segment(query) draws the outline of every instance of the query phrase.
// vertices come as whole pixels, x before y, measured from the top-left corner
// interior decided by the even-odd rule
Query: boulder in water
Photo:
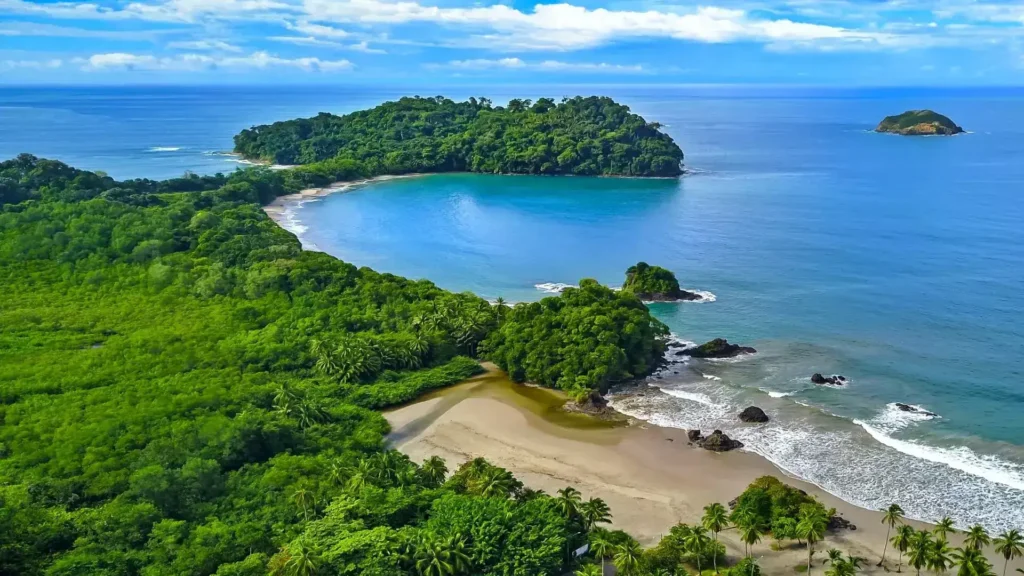
[[[903,403],[898,403],[898,401],[895,405],[901,411],[921,414],[932,417],[938,416],[936,414],[920,408],[910,405]]]
[[[837,375],[826,377],[819,373],[814,373],[811,378],[812,383],[820,385],[830,384],[833,385],[844,385],[847,380],[844,376]]]
[[[700,430],[691,429],[687,431],[687,435],[688,439],[691,443],[699,443],[703,438]]]
[[[743,410],[739,415],[739,419],[744,422],[753,423],[765,423],[769,421],[769,418],[761,408],[754,406],[750,406]]]
[[[697,358],[728,358],[737,356],[743,354],[751,354],[756,353],[756,349],[729,343],[726,339],[717,338],[698,346],[682,350],[682,354]]]

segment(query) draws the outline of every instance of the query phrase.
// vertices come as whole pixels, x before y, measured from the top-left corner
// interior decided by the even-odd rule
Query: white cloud
[[[119,70],[193,71],[211,69],[291,67],[309,71],[339,71],[353,68],[352,63],[346,60],[323,60],[314,57],[294,58],[282,58],[263,52],[256,52],[246,56],[226,56],[216,57],[208,55],[191,53],[171,56],[157,56],[141,54],[121,53],[96,54],[86,58],[81,58],[74,60],[83,70],[94,71]]]
[[[327,47],[338,49],[349,50],[372,54],[386,54],[386,51],[369,47],[368,41],[363,41],[353,44],[346,44],[334,41],[321,39],[310,36],[272,36],[266,38],[268,40],[299,45]]]
[[[504,69],[508,70],[519,69],[546,72],[592,73],[609,73],[630,74],[643,73],[647,71],[640,65],[624,65],[604,63],[593,63],[567,62],[550,60],[534,63],[529,63],[518,58],[502,58],[500,59],[478,59],[456,60],[443,64],[427,64],[427,68],[434,69],[473,70],[480,71]]]
[[[43,70],[60,68],[63,64],[63,61],[59,59],[51,59],[47,60],[6,60],[0,61],[0,70],[23,69]]]
[[[90,2],[56,2],[40,3],[23,0],[0,0],[0,13],[13,13],[48,16],[57,19],[88,20],[141,20],[161,22],[196,22],[204,18],[218,18],[241,19],[249,17],[268,16],[272,14],[297,10],[296,4],[275,0],[167,0],[149,3],[139,1],[127,3],[123,8],[106,6]]]
[[[96,30],[62,26],[44,23],[18,21],[0,22],[0,36],[39,37],[90,38],[100,38],[116,40],[145,40],[156,41],[160,36],[183,32],[179,29],[129,31],[125,30]]]
[[[350,33],[342,29],[329,26],[315,24],[305,21],[301,21],[296,23],[286,22],[285,27],[290,30],[311,36],[325,38],[344,38],[350,36]]]
[[[218,40],[197,40],[195,41],[178,41],[169,43],[167,48],[188,50],[209,51],[234,52],[242,52],[241,48],[226,42]]]

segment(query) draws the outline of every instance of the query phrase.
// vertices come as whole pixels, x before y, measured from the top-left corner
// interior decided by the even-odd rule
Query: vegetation
[[[638,298],[645,300],[661,300],[696,299],[696,295],[681,289],[675,275],[667,269],[657,266],[652,266],[644,262],[639,262],[627,270],[623,291],[633,292]]]
[[[419,465],[384,447],[385,420],[373,410],[410,400],[427,390],[460,381],[478,372],[478,348],[509,311],[472,295],[449,293],[426,281],[412,281],[348,264],[321,253],[302,251],[296,238],[273,224],[257,204],[293,189],[292,175],[262,169],[160,182],[121,181],[26,155],[0,164],[0,278],[4,294],[0,319],[0,574],[68,576],[323,574],[561,573],[574,562],[565,551],[611,517],[606,505],[592,499],[568,515],[557,499],[528,491],[506,472],[479,461],[446,479],[446,466],[436,458]],[[622,307],[651,329],[628,340],[633,346],[657,349],[655,325],[642,306],[608,305],[614,318]],[[589,346],[600,324],[579,324],[579,342],[566,342],[561,351],[575,355],[574,346]]]
[[[595,389],[605,391],[611,383],[649,374],[663,359],[668,331],[666,326],[652,317],[644,304],[631,293],[614,291],[590,279],[583,279],[578,288],[567,288],[559,296],[545,298],[538,302],[518,304],[507,313],[501,325],[481,345],[481,352],[507,372],[512,380],[518,382],[528,381],[565,390],[577,398],[585,398]]]
[[[681,174],[682,150],[654,123],[650,123],[609,98],[596,97],[564,99],[512,100],[504,107],[494,107],[487,98],[457,102],[441,97],[407,97],[369,109],[341,116],[324,113],[312,118],[293,120],[249,128],[235,136],[235,151],[249,158],[284,164],[308,164],[299,172],[311,185],[363,176],[425,172],[471,172],[527,174],[613,175],[672,177]]]
[[[950,135],[961,133],[963,129],[947,117],[930,110],[911,110],[898,115],[888,116],[876,127],[876,132],[887,132],[905,135],[933,135],[937,134]]]

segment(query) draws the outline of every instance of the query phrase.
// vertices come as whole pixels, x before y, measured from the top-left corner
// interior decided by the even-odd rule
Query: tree
[[[843,557],[841,552],[836,559],[831,561],[831,565],[830,569],[826,571],[826,576],[855,576],[860,566],[860,558],[852,556]]]
[[[293,495],[293,499],[297,507],[301,510],[304,520],[308,522],[309,516],[309,510],[314,504],[314,500],[312,494],[305,489],[297,489]]]
[[[897,572],[901,572],[902,560],[910,544],[911,538],[915,535],[915,530],[909,525],[903,524],[898,527],[895,535],[892,536],[891,542],[894,548],[899,551],[900,554]]]
[[[612,557],[617,550],[617,546],[606,538],[601,536],[596,536],[590,542],[590,551],[601,561],[601,570],[602,576],[604,576],[604,570],[607,558]]]
[[[909,552],[908,559],[908,563],[916,569],[919,576],[922,568],[926,567],[929,559],[933,552],[934,540],[933,542],[931,532],[923,530],[914,532],[909,540],[908,545]]]
[[[797,525],[797,534],[807,542],[808,555],[807,558],[807,572],[810,573],[811,569],[811,563],[814,543],[823,539],[827,525],[827,521],[817,508],[806,508],[801,515],[801,518]]]
[[[427,483],[432,486],[439,486],[444,483],[448,470],[444,459],[435,455],[424,461],[420,468],[420,471]]]
[[[970,527],[965,533],[964,542],[964,546],[980,550],[985,546],[989,544],[991,540],[987,530],[979,524]]]
[[[827,552],[827,557],[822,563],[828,563],[833,565],[840,561],[844,559],[842,551],[836,548],[830,548]]]
[[[943,573],[951,567],[953,563],[951,555],[953,552],[946,541],[937,539],[934,543],[928,559],[927,568],[937,574]]]
[[[728,526],[728,514],[724,506],[719,503],[713,503],[704,507],[704,513],[702,519],[702,526],[713,534],[714,541],[717,546],[718,538],[719,532]],[[720,573],[717,566],[717,547],[716,545],[716,554],[713,555],[713,563],[716,574]]]
[[[707,549],[711,539],[707,536],[706,531],[702,526],[694,526],[688,532],[683,542],[684,548],[695,560],[697,568],[698,574],[701,572],[701,559]],[[717,548],[715,552],[717,556]]]
[[[1024,536],[1016,529],[1011,529],[1002,533],[993,540],[995,547],[995,551],[1004,557],[1004,568],[1001,574],[1005,575],[1009,562],[1018,557],[1024,556]]]
[[[635,576],[639,573],[641,557],[643,552],[638,542],[630,538],[629,540],[617,547],[615,554],[613,558],[613,563],[616,568],[617,574],[624,576]]]
[[[958,531],[955,528],[952,518],[948,516],[945,516],[937,522],[934,530],[937,540],[943,542],[947,541],[948,534],[954,534]]]
[[[588,564],[573,572],[574,576],[603,576],[603,568],[593,564]]]
[[[760,542],[762,534],[761,528],[756,523],[736,523],[740,531],[740,539],[744,542],[746,550],[746,555],[749,559],[751,555],[751,549],[754,544]]]
[[[416,572],[422,576],[452,576],[465,573],[469,570],[471,559],[465,551],[465,541],[460,535],[454,535],[446,538],[430,534],[421,538],[417,545],[413,556]]]
[[[904,512],[900,506],[894,503],[887,508],[882,510],[883,514],[882,523],[887,525],[887,531],[882,554],[878,566],[882,566],[884,562],[886,549],[890,539],[891,531],[897,524],[902,522]]]
[[[556,500],[559,510],[567,520],[571,520],[577,517],[579,514],[581,503],[581,495],[579,491],[572,487],[566,487],[557,491],[558,496]]]
[[[296,549],[290,552],[290,556],[285,565],[288,576],[314,576],[317,572],[319,559],[315,551],[303,542],[300,542],[296,547]]]
[[[612,518],[610,509],[606,503],[600,498],[591,498],[579,505],[579,510],[584,523],[585,528],[588,532],[594,528],[597,524],[610,522]]]
[[[979,548],[968,547],[954,549],[951,555],[953,565],[957,566],[957,576],[991,576],[992,572],[990,564],[985,556]]]

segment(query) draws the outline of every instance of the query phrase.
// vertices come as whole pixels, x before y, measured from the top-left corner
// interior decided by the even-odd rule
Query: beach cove
[[[384,412],[392,429],[388,441],[417,462],[436,455],[445,458],[451,468],[478,456],[507,469],[531,488],[552,494],[569,484],[577,487],[585,497],[598,497],[609,503],[613,516],[612,527],[626,531],[646,546],[654,545],[676,523],[698,524],[705,505],[716,502],[726,505],[760,476],[773,475],[813,496],[857,528],[832,531],[816,547],[815,570],[826,556],[825,550],[834,547],[865,559],[861,574],[885,574],[876,564],[887,533],[879,512],[853,506],[808,483],[794,479],[760,456],[746,452],[713,453],[688,444],[685,431],[633,421],[631,425],[618,425],[559,409],[565,398],[555,391],[511,383],[493,364],[484,363],[487,372],[464,383],[430,394],[408,405]],[[763,570],[771,574],[785,574],[806,563],[806,547],[788,541],[776,551],[768,537],[753,550]],[[720,537],[733,561],[743,556],[743,546],[734,530],[725,530]],[[916,529],[931,529],[930,524],[907,520]],[[1002,567],[1002,561],[988,550],[993,565]],[[951,545],[961,544],[960,535],[950,536]],[[1024,561],[1016,560],[1009,568],[1024,567]]]

